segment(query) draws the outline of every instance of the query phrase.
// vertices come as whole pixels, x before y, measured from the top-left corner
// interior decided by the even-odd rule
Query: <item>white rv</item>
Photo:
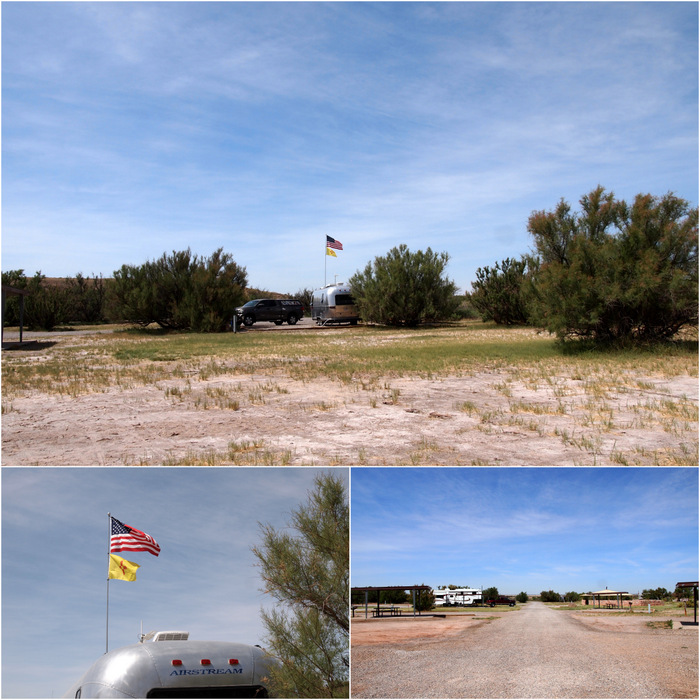
[[[79,698],[184,698],[213,697],[261,698],[268,697],[267,685],[270,666],[275,662],[260,647],[228,642],[190,641],[188,632],[157,632],[152,642],[139,643],[108,652],[96,661],[64,697]]]
[[[459,588],[455,589],[434,590],[435,606],[469,606],[480,605],[482,602],[482,590],[474,589]]]
[[[340,284],[329,285],[321,289],[315,290],[312,298],[311,315],[318,325],[323,325],[335,323],[348,323],[355,325],[360,318],[352,296],[351,288],[341,282]]]

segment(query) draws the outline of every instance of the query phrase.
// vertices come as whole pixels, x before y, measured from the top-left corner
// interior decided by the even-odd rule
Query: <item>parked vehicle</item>
[[[157,632],[153,642],[142,642],[108,652],[98,659],[64,697],[81,698],[155,698],[177,697],[182,698],[217,697],[258,698],[268,697],[267,679],[272,660],[260,647],[230,642],[190,641],[188,632]]]
[[[482,604],[482,591],[477,589],[445,589],[443,590],[434,590],[435,606],[474,606]]]
[[[294,326],[304,315],[304,306],[300,301],[288,299],[256,299],[248,302],[241,307],[236,308],[235,312],[239,323],[241,322],[246,326],[251,326],[257,322],[263,321],[274,322],[277,326],[285,322]]]
[[[514,599],[504,596],[499,596],[495,599],[488,599],[485,604],[490,607],[494,607],[497,605],[508,605],[513,607],[517,604]]]
[[[347,285],[341,283],[327,286],[314,291],[312,299],[311,315],[319,326],[334,323],[349,323],[354,326],[360,318],[352,296],[351,288]]]

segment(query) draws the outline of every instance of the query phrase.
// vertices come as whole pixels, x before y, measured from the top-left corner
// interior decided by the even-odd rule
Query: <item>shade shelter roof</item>
[[[582,594],[582,598],[593,598],[593,603],[595,607],[595,600],[598,599],[598,605],[600,608],[601,598],[613,598],[617,599],[617,603],[618,609],[622,607],[622,595],[628,595],[628,591],[618,591],[607,589],[604,590],[586,594]]]

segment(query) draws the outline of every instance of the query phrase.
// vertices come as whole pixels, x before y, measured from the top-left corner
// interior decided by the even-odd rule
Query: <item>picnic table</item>
[[[402,613],[401,608],[395,607],[389,608],[376,608],[372,610],[373,617],[381,617],[386,615],[393,616],[401,616]]]

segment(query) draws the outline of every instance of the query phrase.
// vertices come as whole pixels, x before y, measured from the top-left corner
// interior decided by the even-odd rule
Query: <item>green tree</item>
[[[564,596],[564,600],[567,602],[578,602],[581,600],[581,596],[578,592],[572,591],[571,592],[567,592]]]
[[[668,590],[663,587],[660,587],[656,589],[644,589],[642,592],[642,599],[658,600],[662,600],[668,598],[670,598],[672,594]]]
[[[225,330],[230,322],[235,308],[243,302],[247,278],[245,269],[236,264],[232,257],[220,248],[206,259],[192,254],[190,250],[164,254],[159,260],[145,262],[142,266],[124,265],[114,273],[114,294],[117,304],[117,312],[123,319],[145,326],[155,322],[163,328],[174,329],[189,329],[201,332],[212,332]]]
[[[66,288],[68,300],[68,308],[66,312],[69,321],[80,323],[99,323],[105,320],[105,301],[108,287],[102,277],[85,278],[79,271],[74,278],[66,278]]]
[[[542,602],[561,602],[561,595],[551,590],[547,591],[541,591],[540,598]]]
[[[307,314],[309,316],[313,298],[313,289],[309,288],[301,288],[293,295],[287,295],[291,298],[299,300],[303,304],[306,316]]]
[[[281,662],[271,675],[271,687],[274,695],[287,698],[348,697],[349,645],[349,509],[346,491],[341,480],[330,473],[315,478],[315,486],[306,502],[293,511],[289,529],[280,532],[268,524],[261,524],[262,542],[251,549],[258,560],[266,591],[280,603],[277,607],[261,613],[271,654]]]
[[[416,591],[415,602],[415,609],[420,612],[430,610],[435,606],[435,598],[433,590],[420,590]]]
[[[522,592],[517,595],[516,596],[516,601],[520,603],[526,603],[528,600],[528,595],[526,592]]]
[[[425,251],[411,252],[405,244],[394,248],[384,257],[379,256],[362,271],[357,271],[349,281],[358,311],[362,320],[395,326],[415,326],[423,322],[440,320],[452,317],[460,302],[455,296],[457,289],[455,284],[443,276],[450,256],[446,253],[435,253],[429,248]]]
[[[476,270],[476,281],[472,283],[471,303],[480,312],[483,321],[492,320],[498,324],[510,325],[527,323],[528,318],[525,295],[523,288],[523,284],[526,277],[527,259],[523,257],[519,260],[507,258],[500,263],[495,263],[493,269],[487,266]]]
[[[498,587],[490,587],[483,590],[482,595],[482,599],[484,603],[488,600],[493,599],[497,599],[499,595]]]
[[[600,186],[580,199],[581,213],[572,214],[570,206],[562,200],[554,211],[533,212],[528,221],[528,229],[535,241],[538,265],[529,288],[531,320],[553,332],[561,339],[580,337],[604,342],[651,341],[673,337],[683,326],[698,326],[698,210],[670,193],[661,198],[639,194],[631,207]]]
[[[45,276],[39,270],[33,277],[27,280],[26,288],[30,293],[25,299],[25,321],[27,328],[49,331],[66,322],[69,303],[68,294],[65,288],[47,284]]]

